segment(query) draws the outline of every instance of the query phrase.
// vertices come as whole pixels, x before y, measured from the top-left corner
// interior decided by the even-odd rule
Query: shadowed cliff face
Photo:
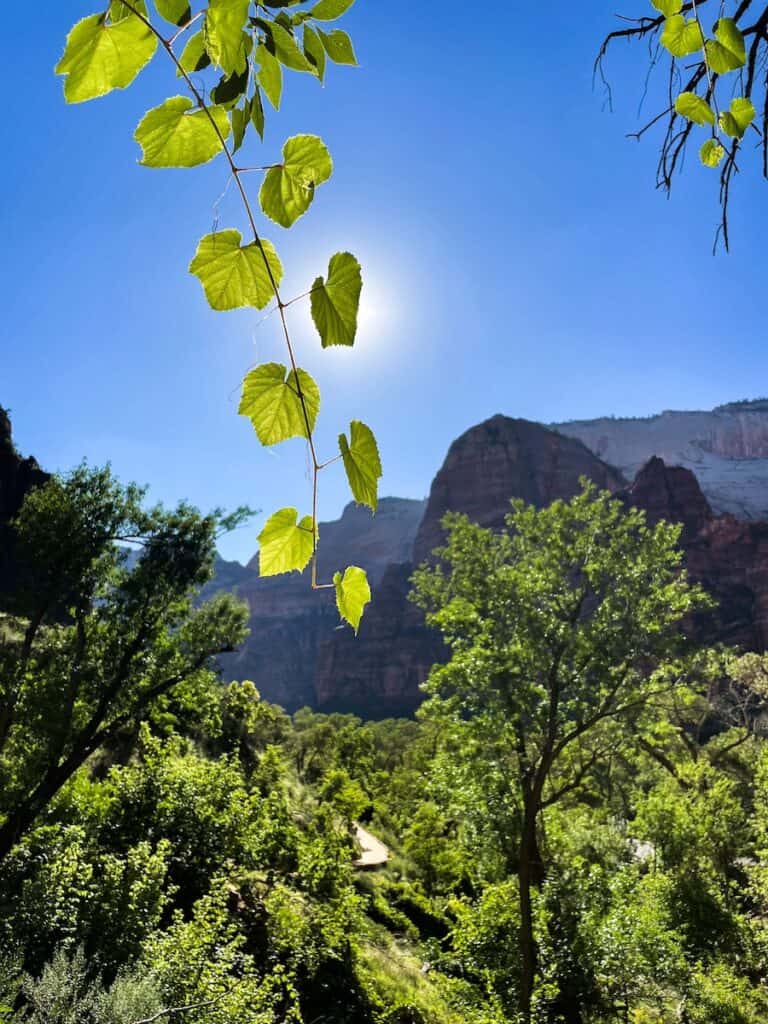
[[[425,515],[416,539],[415,556],[423,560],[441,540],[440,518],[449,509],[465,513],[482,525],[501,529],[512,496],[541,507],[558,498],[568,499],[579,490],[582,475],[646,511],[650,523],[664,520],[683,523],[681,542],[689,574],[714,596],[719,607],[689,623],[701,643],[723,642],[756,651],[768,648],[768,522],[743,522],[730,515],[715,516],[692,471],[680,466],[668,467],[660,458],[649,459],[629,488],[619,474],[590,453],[585,447],[536,424],[496,417],[462,435],[453,445],[433,485]],[[369,706],[375,714],[382,707],[408,712],[420,701],[420,687],[432,664],[446,656],[436,635],[425,627],[420,613],[407,600],[413,564],[393,567],[381,592],[375,593],[357,640],[341,633],[324,644],[318,664],[316,688],[320,706],[360,709]]]
[[[496,416],[466,432],[453,443],[443,465],[435,478],[409,563],[391,567],[365,616],[357,639],[343,631],[327,639],[321,650],[316,677],[317,700],[321,707],[386,710],[390,713],[409,713],[421,700],[420,686],[433,664],[446,656],[438,635],[424,625],[423,614],[407,600],[414,566],[427,559],[444,538],[440,520],[447,511],[462,512],[485,527],[502,528],[513,496],[542,508],[557,498],[570,498],[580,490],[580,478],[584,476],[614,493],[627,485],[620,473],[603,463],[579,441],[559,435],[536,423]]]
[[[692,580],[701,583],[717,602],[717,607],[711,612],[696,617],[692,623],[694,635],[703,643],[720,642],[747,650],[768,650],[768,522],[741,521],[730,515],[714,516],[693,473],[682,467],[667,467],[660,458],[652,458],[641,470],[627,495],[629,503],[646,511],[649,522],[655,523],[662,519],[683,524],[681,540],[687,570]]]
[[[239,653],[221,659],[226,679],[251,679],[266,699],[283,704],[288,709],[317,704],[316,677],[321,647],[337,634],[339,620],[333,590],[312,592],[308,572],[264,579],[258,577],[258,554],[246,568],[237,567],[245,575],[236,581],[234,588],[236,594],[248,601],[251,611],[249,636]],[[319,579],[328,582],[336,570],[350,564],[357,564],[368,572],[372,588],[377,589],[389,566],[409,559],[416,530],[423,514],[424,502],[384,497],[374,518],[366,508],[349,504],[338,521],[320,524]],[[217,570],[217,579],[208,587],[208,593],[221,589],[234,589]],[[226,574],[233,575],[231,565]]]
[[[688,572],[717,599],[718,609],[692,621],[691,628],[703,643],[723,642],[759,652],[768,648],[768,521],[743,521],[729,514],[715,515],[694,472],[683,466],[670,466],[657,456],[646,461],[629,488],[620,474],[578,441],[528,421],[496,416],[468,431],[452,445],[432,487],[428,503],[391,498],[382,499],[377,516],[351,504],[336,523],[321,524],[320,577],[326,581],[336,569],[353,562],[368,570],[374,594],[357,638],[339,623],[333,591],[311,592],[306,574],[264,579],[258,577],[258,556],[247,566],[217,560],[215,579],[204,590],[203,597],[225,589],[249,601],[251,634],[239,652],[222,660],[225,679],[252,679],[266,698],[294,709],[306,704],[327,709],[351,710],[370,716],[411,713],[421,699],[420,686],[433,664],[446,656],[438,635],[426,628],[420,611],[408,601],[412,568],[442,542],[441,518],[447,510],[463,512],[486,527],[501,528],[513,496],[540,507],[578,492],[582,475],[645,510],[651,523],[663,519],[683,523],[682,542]],[[0,408],[0,599],[17,582],[8,523],[30,489],[49,479],[33,459],[22,459],[14,449],[8,416]]]
[[[17,568],[13,555],[13,538],[9,522],[18,512],[26,495],[31,489],[44,483],[49,479],[48,474],[44,473],[33,458],[24,459],[17,453],[13,444],[10,420],[5,410],[0,407],[0,599],[14,590],[17,582]]]

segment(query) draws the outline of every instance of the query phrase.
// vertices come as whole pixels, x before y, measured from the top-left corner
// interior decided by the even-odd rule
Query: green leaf
[[[268,261],[275,284],[279,285],[283,272],[281,263],[271,242],[261,239],[261,250],[255,242],[242,246],[240,232],[234,229],[227,229],[202,237],[189,269],[201,281],[209,304],[215,310],[224,311],[247,306],[263,309],[276,295],[266,265]]]
[[[314,550],[313,521],[311,516],[304,516],[299,523],[297,508],[283,508],[270,517],[258,537],[259,543],[259,572],[261,576],[271,576],[294,571],[302,572],[311,559]]]
[[[179,59],[182,68],[189,74],[203,70],[211,64],[211,60],[205,48],[205,33],[201,30],[189,38],[183,50]],[[177,69],[177,77],[182,77],[181,72]]]
[[[353,4],[356,0],[320,0],[309,12],[310,17],[319,21],[331,21],[335,20],[345,13]]]
[[[666,17],[670,17],[677,14],[682,10],[683,0],[651,0],[652,6]]]
[[[137,16],[132,14],[114,23],[106,23],[103,13],[84,18],[74,26],[67,37],[65,51],[55,70],[57,74],[65,75],[64,96],[68,103],[80,103],[129,86],[153,56],[157,48],[157,38]]]
[[[341,618],[349,623],[357,634],[365,606],[371,601],[371,591],[365,571],[359,567],[351,566],[346,569],[343,578],[340,572],[335,573],[333,580],[336,592],[337,607]]]
[[[209,107],[208,112],[198,109],[192,111],[193,103],[188,97],[178,96],[169,99],[146,114],[137,127],[133,137],[143,150],[141,164],[150,167],[191,167],[206,163],[223,151],[222,143],[212,123],[211,118],[224,140],[229,136],[230,124],[225,110],[217,106]]]
[[[702,146],[700,150],[700,158],[703,165],[712,168],[717,168],[725,156],[725,148],[714,139],[708,139]]]
[[[746,49],[744,37],[734,20],[730,18],[720,18],[715,26],[715,40],[707,40],[706,47],[706,55],[711,71],[721,74],[743,67],[746,62]]]
[[[265,120],[264,112],[260,90],[257,84],[251,102],[251,120],[259,135],[262,140],[264,136]]]
[[[274,46],[274,55],[281,64],[292,70],[317,74],[316,68],[307,58],[299,47],[294,36],[278,23],[272,22],[270,26],[270,31]]]
[[[251,37],[243,30],[248,18],[250,0],[209,0],[205,21],[206,46],[211,59],[228,75],[245,72],[247,65],[247,59],[252,43]]]
[[[675,101],[675,109],[678,114],[699,125],[709,124],[714,126],[715,120],[714,113],[706,101],[693,92],[682,92]]]
[[[261,365],[248,373],[244,379],[239,413],[250,418],[260,442],[267,447],[295,437],[308,438],[307,424],[313,432],[320,406],[320,395],[318,387],[312,377],[302,369],[288,371],[283,364],[270,363]],[[304,400],[304,407],[299,397],[299,387]]]
[[[260,204],[264,214],[285,228],[290,228],[295,221],[307,211],[314,197],[315,188],[330,178],[333,167],[329,152],[320,138],[312,135],[298,135],[287,140],[283,148],[283,163],[267,171],[259,195]]]
[[[695,19],[687,19],[681,15],[675,15],[666,19],[664,30],[660,38],[660,42],[673,57],[683,57],[694,53],[703,48],[704,40],[699,24]]]
[[[228,77],[223,76],[211,92],[212,101],[227,110],[231,109],[245,93],[248,86],[249,75],[247,70],[242,73],[236,73]]]
[[[308,25],[304,29],[303,41],[305,56],[315,65],[319,79],[323,82],[326,68],[326,52],[317,33]]]
[[[330,260],[327,281],[318,276],[311,289],[311,311],[313,320],[318,331],[323,348],[334,345],[353,345],[356,337],[362,280],[360,264],[352,254],[344,252],[334,255]]]
[[[367,505],[375,513],[378,502],[378,481],[382,475],[382,468],[377,444],[373,433],[367,425],[355,420],[350,423],[350,440],[343,434],[339,435],[339,446],[349,484],[356,503]]]
[[[121,0],[111,0],[109,5],[108,16],[110,22],[114,24],[126,18],[134,16],[136,12],[148,17],[148,12],[145,0],[134,0],[132,6],[135,10],[129,7]]]
[[[233,142],[232,149],[233,153],[238,151],[244,140],[248,124],[251,119],[251,101],[246,99],[242,107],[236,107],[232,112],[232,120]]]
[[[731,100],[730,112],[741,129],[745,132],[756,116],[756,111],[754,106],[750,99],[745,97],[737,97]]]
[[[318,28],[318,34],[329,58],[335,63],[343,65],[358,65],[351,40],[347,33],[337,29],[327,34]]]
[[[741,139],[752,122],[756,114],[754,106],[748,98],[738,97],[731,101],[730,111],[720,113],[720,128],[731,137]]]
[[[273,54],[263,45],[258,45],[256,52],[256,60],[259,64],[258,79],[266,95],[275,110],[279,110],[282,91],[282,69],[280,64]]]
[[[160,15],[167,21],[177,26],[185,25],[190,20],[191,14],[191,9],[188,0],[154,0],[155,7]]]

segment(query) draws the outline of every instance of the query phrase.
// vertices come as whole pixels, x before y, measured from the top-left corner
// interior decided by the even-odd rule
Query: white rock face
[[[587,421],[575,421],[550,425],[558,432],[579,439],[603,460],[616,467],[630,480],[650,457],[659,455],[667,464],[684,466],[694,472],[715,513],[729,512],[741,519],[768,519],[768,398],[752,401],[734,402],[711,410],[686,412],[666,411],[654,417],[627,419],[605,418]]]

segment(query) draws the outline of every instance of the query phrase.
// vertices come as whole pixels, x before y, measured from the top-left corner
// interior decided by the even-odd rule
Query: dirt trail
[[[389,850],[380,840],[356,823],[355,828],[355,837],[362,851],[360,857],[353,862],[353,867],[364,869],[378,867],[386,864],[389,858]]]

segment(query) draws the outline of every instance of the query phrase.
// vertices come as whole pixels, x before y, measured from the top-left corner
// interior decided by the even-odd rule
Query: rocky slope
[[[19,510],[25,496],[32,488],[45,482],[48,478],[33,458],[22,458],[14,446],[10,419],[6,411],[0,406],[0,599],[13,591],[17,581],[17,568],[13,555],[12,534],[8,522]]]
[[[606,418],[553,424],[553,428],[562,434],[580,439],[597,455],[632,479],[649,458],[657,455],[669,465],[678,465],[692,470],[715,513],[730,513],[741,519],[768,519],[768,399],[728,403],[707,412],[685,412],[667,411],[653,417],[629,419]]]

